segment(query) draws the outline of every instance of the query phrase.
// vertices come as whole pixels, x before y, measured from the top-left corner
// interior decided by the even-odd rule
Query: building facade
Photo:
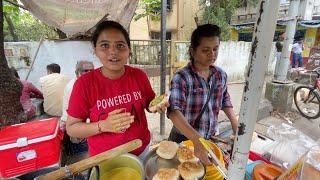
[[[305,9],[308,11],[310,11],[312,7],[312,20],[304,21],[299,20],[298,23],[295,36],[295,40],[302,38],[304,39],[304,44],[305,48],[303,52],[303,57],[309,57],[310,52],[312,48],[316,46],[320,46],[320,0],[310,0],[313,1],[313,6]],[[234,16],[232,17],[231,24],[233,27],[231,31],[231,35],[230,39],[234,41],[244,41],[251,42],[253,29],[256,16],[256,7],[249,6],[251,7],[246,7],[238,8]],[[281,0],[276,30],[274,40],[276,41],[278,38],[278,34],[285,31],[286,25],[286,19],[288,18],[288,14],[290,2],[290,0]]]
[[[166,17],[167,39],[170,40],[176,40],[180,41],[189,40],[192,32],[196,27],[195,17],[202,15],[200,13],[198,1],[182,0],[167,0],[167,19]],[[151,39],[159,39],[160,35],[161,26],[160,25],[160,20],[155,20],[149,16],[146,16],[136,21],[133,19],[130,25],[130,35],[132,39],[142,39],[146,40]],[[146,7],[140,2],[137,8],[136,13],[140,13],[144,11]]]

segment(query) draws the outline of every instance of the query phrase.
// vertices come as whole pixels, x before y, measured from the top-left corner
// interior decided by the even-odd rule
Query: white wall
[[[216,65],[220,67],[226,71],[228,75],[228,79],[229,81],[233,81],[244,80],[244,74],[246,71],[246,69],[251,48],[251,42],[247,42],[239,41],[240,42],[233,41],[230,41],[226,42],[221,42],[219,50],[218,58],[216,62]],[[275,47],[273,47],[272,51],[269,58],[268,71],[268,73],[272,73],[274,72],[276,60],[275,55]]]
[[[92,61],[96,67],[100,67],[101,65],[99,61],[93,53],[93,51],[91,43],[87,41],[44,41],[41,45],[32,70],[29,76],[28,80],[39,88],[40,86],[39,82],[39,78],[46,75],[46,67],[48,64],[55,63],[59,64],[61,68],[61,74],[65,74],[71,77],[71,78],[75,77],[75,66],[77,61],[81,60],[85,60]],[[28,54],[33,61],[33,59],[39,44],[39,42],[5,42],[5,49],[13,49],[14,57],[8,57],[9,65],[15,66],[18,70],[21,79],[25,79],[30,68],[26,66],[24,62],[19,60],[19,48],[24,47],[28,48]],[[14,61],[10,61],[11,58]]]
[[[251,48],[251,42],[247,42],[239,41],[240,42],[232,41],[225,42],[221,42],[220,45],[218,57],[215,64],[223,69],[227,72],[228,76],[228,81],[244,81],[244,74],[246,71],[246,67],[248,63],[249,56]],[[176,46],[176,59],[179,64],[185,64],[189,61],[189,57],[185,54],[188,53],[189,43],[183,42],[178,42]],[[275,68],[276,61],[275,54],[275,42],[273,45],[272,51],[269,58],[268,71],[267,73],[273,73]]]
[[[96,68],[102,66],[97,58],[93,53],[93,50],[90,42],[84,41],[44,41],[40,48],[33,68],[28,79],[30,81],[38,87],[40,86],[39,82],[39,78],[46,75],[46,66],[51,63],[58,63],[61,67],[61,73],[75,78],[75,66],[77,61],[82,60],[88,60],[93,62]],[[221,42],[218,58],[216,64],[227,72],[229,81],[240,81],[244,80],[244,75],[247,64],[251,46],[251,43],[247,42],[239,42],[230,41],[226,42]],[[29,69],[24,62],[19,60],[20,55],[19,48],[26,48],[31,59],[32,60],[38,46],[39,42],[5,42],[5,49],[13,49],[13,57],[8,57],[9,65],[11,64],[17,68],[21,79],[25,79],[26,76]],[[275,63],[275,49],[274,47],[269,59],[268,72],[271,73],[274,71]],[[183,47],[188,48],[188,45]],[[180,51],[185,53],[187,50],[185,51]]]

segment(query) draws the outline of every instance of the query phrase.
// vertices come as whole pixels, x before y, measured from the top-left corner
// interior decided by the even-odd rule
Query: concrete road
[[[287,120],[276,115],[272,115],[261,120],[257,122],[256,127],[256,131],[260,131],[262,134],[266,134],[266,129],[271,125],[278,125],[282,123],[292,124],[289,122],[291,121],[292,122],[294,127],[302,132],[311,138],[317,141],[320,137],[320,128],[319,126],[320,122],[320,118],[312,120],[309,120],[301,116],[297,110],[296,109],[294,103],[293,104],[291,113],[293,117],[287,117],[287,119],[291,120],[288,122]],[[236,114],[240,113],[241,102],[244,85],[245,84],[228,84],[228,89]],[[221,112],[219,116],[220,116],[219,120],[227,119],[223,112]],[[262,97],[264,97],[264,93],[263,91]]]

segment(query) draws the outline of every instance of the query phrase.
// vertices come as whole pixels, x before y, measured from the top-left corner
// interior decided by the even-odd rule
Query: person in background
[[[87,154],[88,148],[86,139],[76,138],[70,138],[66,133],[63,140],[64,151],[62,160],[62,164],[68,164],[76,162],[87,157]],[[68,117],[67,110],[71,93],[73,88],[73,86],[77,78],[86,73],[90,72],[94,70],[94,66],[93,63],[85,60],[82,60],[77,62],[75,69],[76,78],[71,79],[69,82],[66,86],[64,90],[63,101],[62,111],[62,115],[60,119],[60,129],[64,131],[65,131],[65,127],[67,118]]]
[[[293,57],[292,68],[296,68],[296,63],[298,63],[298,67],[302,67],[303,66],[303,62],[302,53],[304,49],[303,40],[304,39],[300,39],[295,43],[293,45],[292,49],[293,55],[292,53]]]
[[[233,110],[233,108],[227,88],[227,73],[215,65],[214,64],[218,55],[218,53],[220,42],[220,29],[218,26],[211,24],[205,24],[197,27],[193,32],[191,38],[191,43],[189,51],[190,55],[190,62],[184,67],[177,72],[176,72],[171,81],[169,103],[170,105],[167,111],[167,115],[174,125],[170,133],[169,140],[174,141],[178,143],[190,139],[193,143],[195,151],[195,155],[206,165],[210,165],[211,163],[208,157],[208,153],[199,140],[200,136],[206,139],[212,139],[210,138],[218,133],[218,115],[220,110],[223,110],[230,120],[234,135],[237,128],[237,118]]]
[[[60,74],[60,66],[54,63],[52,64],[47,65],[47,75],[43,77],[40,78],[41,89],[44,97],[44,104],[43,102],[44,111],[47,115],[52,116],[58,116],[58,117],[62,116],[62,105],[64,89],[69,81],[70,81],[70,79],[67,75]]]
[[[77,78],[78,78],[82,75],[88,72],[90,72],[94,70],[94,66],[93,63],[85,60],[80,60],[82,61],[78,61],[76,65],[76,69],[75,71],[76,77],[69,81],[64,90],[63,101],[62,111],[62,115],[60,119],[61,120],[60,124],[60,128],[63,130],[65,130],[65,125],[67,118],[68,114],[67,113],[67,109],[69,102],[70,97],[73,87],[74,84]]]
[[[28,120],[32,119],[35,115],[36,111],[36,108],[34,104],[32,103],[31,98],[36,98],[43,99],[43,95],[40,90],[36,88],[33,84],[25,80],[21,80],[17,71],[14,67],[11,67],[11,71],[14,76],[18,79],[19,79],[23,86],[22,94],[20,97],[20,101],[23,107],[23,108]]]
[[[143,142],[141,147],[131,152],[144,160],[149,150],[151,137],[144,109],[148,109],[150,102],[154,99],[155,95],[147,76],[143,71],[137,68],[126,65],[130,55],[131,50],[129,34],[119,22],[111,21],[103,21],[97,25],[92,37],[92,42],[95,54],[100,60],[102,67],[98,68],[79,77],[75,83],[70,98],[67,110],[68,116],[66,123],[66,130],[70,137],[83,138],[87,138],[89,150],[89,155],[93,156],[121,145],[135,139],[139,139]],[[165,102],[158,104],[156,109],[152,112],[164,112],[169,104]],[[90,123],[86,123],[86,118],[90,118]]]

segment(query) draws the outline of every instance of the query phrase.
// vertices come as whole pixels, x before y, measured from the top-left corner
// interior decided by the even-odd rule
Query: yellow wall
[[[194,19],[197,14],[198,17],[200,22],[201,14],[199,11],[199,7],[198,2],[197,0],[177,0],[177,2],[179,6],[178,22],[177,21],[178,28],[177,26],[178,35],[177,39],[180,40],[190,40],[190,37],[192,32],[196,27],[196,23]]]
[[[179,0],[173,0],[172,3],[171,10],[169,11],[167,11],[166,26],[167,24],[167,31],[173,31],[177,29],[177,12],[178,14],[177,1]],[[150,30],[156,32],[160,32],[161,29],[160,28],[161,20],[157,21],[150,21]]]
[[[189,40],[192,32],[196,28],[196,24],[194,18],[197,14],[200,19],[201,15],[199,12],[199,8],[198,1],[182,0],[172,0],[172,9],[167,12],[167,16],[166,20],[167,26],[167,31],[171,32],[173,40]],[[130,35],[131,39],[149,39],[149,31],[160,32],[160,21],[151,21],[149,17],[149,27],[148,22],[146,17],[140,19],[137,21],[132,20],[130,26]],[[138,8],[137,8],[136,12],[143,11],[144,7],[139,4]]]
[[[134,40],[135,39],[149,40],[149,30],[147,21],[147,17],[142,17],[144,18],[141,18],[137,21],[133,20],[135,19],[133,18],[130,24],[130,38]],[[136,13],[140,13],[145,10],[140,6],[138,6],[136,12]]]
[[[317,28],[308,28],[305,35],[304,42],[304,46],[303,57],[309,57],[310,52],[310,48],[313,46],[314,46],[316,39],[317,32]]]
[[[238,41],[239,35],[237,30],[232,28],[231,31],[230,36],[230,40],[233,41]]]

